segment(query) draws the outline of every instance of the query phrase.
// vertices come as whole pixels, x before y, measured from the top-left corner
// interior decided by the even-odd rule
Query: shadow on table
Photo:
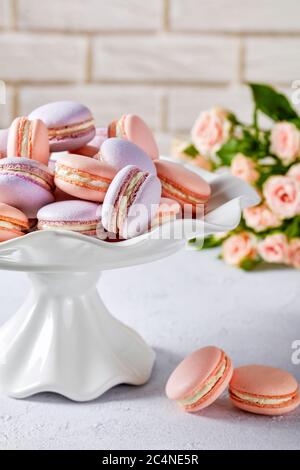
[[[178,355],[161,348],[155,348],[156,359],[151,378],[148,383],[142,386],[125,385],[125,384],[118,385],[109,390],[97,399],[87,402],[81,402],[79,405],[103,404],[113,402],[144,400],[150,398],[163,397],[165,393],[164,389],[168,378],[171,373],[177,365],[182,359],[184,358]],[[26,400],[32,402],[48,403],[77,405],[76,403],[58,394],[46,392],[48,393],[40,393],[25,399]]]

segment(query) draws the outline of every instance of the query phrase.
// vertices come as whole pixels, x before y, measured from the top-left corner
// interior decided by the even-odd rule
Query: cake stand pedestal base
[[[150,378],[155,356],[153,351],[136,332],[114,318],[104,305],[96,287],[100,273],[74,273],[69,271],[65,273],[30,273],[29,277],[32,282],[32,288],[26,300],[17,313],[0,328],[0,391],[12,397],[23,398],[41,392],[55,392],[76,401],[88,401],[96,398],[115,385],[122,383],[137,385],[144,384]]]

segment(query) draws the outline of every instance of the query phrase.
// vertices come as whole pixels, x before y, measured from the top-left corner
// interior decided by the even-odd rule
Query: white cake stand
[[[23,237],[0,244],[0,269],[27,272],[32,283],[32,288],[26,300],[17,313],[0,328],[0,392],[16,398],[22,398],[45,391],[58,393],[76,401],[86,401],[94,399],[115,385],[122,383],[138,385],[144,384],[150,377],[155,357],[154,352],[136,332],[114,318],[103,304],[96,287],[102,271],[151,262],[172,254],[183,248],[188,240],[198,234],[206,235],[231,230],[239,224],[242,208],[257,204],[259,200],[255,191],[240,180],[228,175],[219,176],[189,167],[209,180],[212,187],[212,195],[204,221],[194,221],[194,227],[190,228],[190,221],[179,220],[172,222],[174,229],[187,228],[180,239],[154,239],[154,231],[120,243],[110,243],[75,233],[44,231],[31,233]],[[170,229],[168,223],[156,231]]]

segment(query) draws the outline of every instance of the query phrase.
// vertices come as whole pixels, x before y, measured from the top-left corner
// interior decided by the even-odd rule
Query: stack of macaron
[[[230,357],[220,348],[213,346],[207,346],[197,350],[183,360],[175,369],[170,376],[166,385],[166,393],[169,399],[174,400],[184,411],[192,413],[199,412],[216,401],[229,386],[229,396],[233,405],[242,410],[256,414],[273,415],[282,415],[294,410],[300,405],[300,389],[296,379],[289,372],[271,366],[252,364],[239,367],[234,369]]]
[[[17,117],[8,129],[0,130],[0,241],[16,237],[33,230],[66,230],[110,240],[122,240],[135,237],[166,222],[182,216],[186,203],[191,208],[190,215],[195,216],[198,205],[205,205],[210,196],[210,187],[204,179],[180,165],[160,159],[157,144],[151,131],[143,120],[136,115],[126,114],[112,122],[108,126],[96,128],[91,111],[84,105],[70,101],[59,101],[40,106],[27,116]],[[104,233],[112,235],[105,238]]]

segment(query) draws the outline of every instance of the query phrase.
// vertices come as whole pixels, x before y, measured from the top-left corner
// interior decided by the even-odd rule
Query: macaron
[[[47,128],[43,122],[39,119],[30,120],[26,117],[18,117],[13,122],[9,129],[7,145],[7,157],[24,157],[39,161],[46,165],[48,164],[50,153],[49,147],[48,132]]]
[[[111,184],[107,192],[103,203],[102,216],[102,222],[105,229],[109,232],[116,234],[125,239],[132,238],[145,232],[148,228],[151,221],[157,210],[160,201],[161,193],[161,185],[159,180],[155,175],[142,171],[133,165],[129,165],[118,172]]]
[[[0,203],[0,240],[1,242],[16,238],[22,236],[29,228],[29,224],[27,216],[21,211],[15,208],[4,203]]]
[[[91,111],[85,106],[79,103],[71,101],[57,101],[39,107],[29,114],[28,119],[40,119],[44,122],[48,129],[48,133],[50,146],[50,151],[56,151],[73,150],[81,147],[93,139],[95,132],[95,127],[93,117]]]
[[[152,228],[153,228],[159,225],[170,222],[180,216],[182,211],[179,203],[173,199],[167,198],[162,197],[156,214],[154,219],[152,221],[152,225],[151,223]]]
[[[64,155],[57,158],[55,169],[55,183],[57,187],[66,193],[78,198],[98,202],[102,202],[110,184],[116,174],[116,170],[106,163],[91,158],[73,154]]]
[[[197,412],[212,404],[223,392],[227,387],[232,376],[233,369],[231,360],[225,352],[217,347],[212,346],[208,346],[197,350],[187,357],[178,365],[169,378],[166,387],[166,394],[169,399],[175,400],[180,407],[187,412]]]
[[[97,230],[101,224],[101,205],[92,202],[76,200],[70,200],[68,201],[56,202],[40,209],[37,215],[38,219],[38,230],[56,230],[71,231],[91,236],[96,236]]]
[[[281,415],[289,412],[297,408],[300,403],[300,397],[299,386],[295,378],[291,374],[284,370],[268,366],[260,365],[247,365],[235,369],[229,386],[230,398],[233,404],[242,410],[257,414],[272,415]]]
[[[128,165],[133,165],[143,171],[148,172],[156,175],[156,168],[153,162],[150,158],[140,147],[133,143],[129,141],[123,139],[117,138],[110,138],[105,140],[101,147],[100,156],[100,160],[105,162],[109,164],[118,171]]]
[[[154,160],[159,158],[159,150],[152,132],[144,121],[139,117],[135,115],[131,114],[125,114],[118,120],[113,121],[108,127],[108,138],[116,137],[129,140],[137,145],[143,149],[150,158]]]
[[[96,128],[96,133],[93,139],[87,143],[87,144],[80,148],[73,151],[73,153],[93,158],[98,158],[99,156],[100,147],[107,138],[107,128]]]
[[[5,158],[6,158],[7,154],[7,142],[9,129],[0,129],[0,159]]]
[[[53,190],[54,192],[54,175],[48,167],[37,161],[28,159],[24,157],[13,157],[0,160],[0,201],[17,208],[24,212],[28,218],[36,218],[37,211],[43,206],[54,201]]]
[[[192,206],[194,212],[196,209],[197,205],[204,204],[208,201],[211,193],[211,190],[209,185],[202,177],[179,164],[171,162],[159,160],[156,160],[155,163],[157,174],[161,181],[162,185],[162,196],[174,199],[181,204],[182,208],[186,204]]]

